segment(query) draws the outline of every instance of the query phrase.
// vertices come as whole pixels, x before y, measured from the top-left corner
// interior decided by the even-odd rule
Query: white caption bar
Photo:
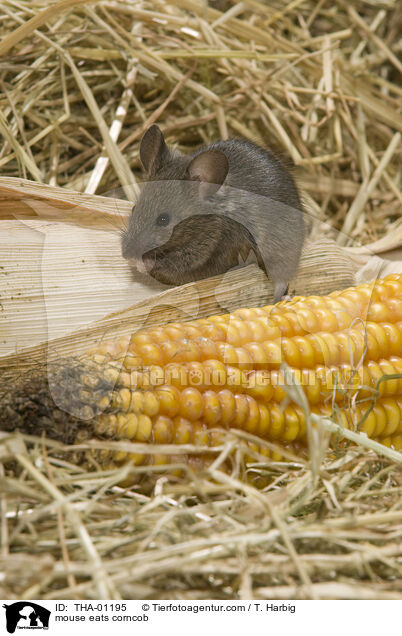
[[[231,601],[216,600],[204,601],[168,601],[146,600],[114,601],[79,601],[75,600],[53,601],[24,601],[5,601],[0,610],[0,633],[21,636],[40,636],[63,635],[86,636],[90,634],[119,636],[119,635],[172,633],[176,636],[191,636],[209,630],[209,634],[226,634],[218,630],[228,629],[230,636],[256,634],[278,634],[282,635],[307,634],[311,636],[339,636],[341,628],[346,635],[358,630],[366,636],[376,636],[384,630],[384,620],[387,625],[399,625],[402,606],[401,601],[276,601],[269,600]]]

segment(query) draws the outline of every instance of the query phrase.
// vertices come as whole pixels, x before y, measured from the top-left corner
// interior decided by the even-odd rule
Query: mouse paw
[[[275,284],[274,291],[274,304],[285,301],[286,302],[292,300],[292,296],[289,292],[289,287],[288,283],[278,282]]]

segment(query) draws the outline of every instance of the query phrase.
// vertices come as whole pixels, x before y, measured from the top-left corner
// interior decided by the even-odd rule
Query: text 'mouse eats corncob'
[[[402,376],[402,336],[402,275],[397,275],[322,297],[299,297],[273,306],[251,309],[241,309],[230,314],[143,330],[132,336],[102,345],[90,352],[90,359],[98,365],[109,387],[109,391],[99,391],[97,406],[102,413],[95,416],[94,435],[110,439],[167,444],[194,444],[208,447],[218,445],[223,438],[220,429],[237,428],[297,451],[306,444],[306,424],[304,411],[292,401],[281,404],[286,395],[280,364],[286,362],[303,388],[313,412],[331,414],[335,404],[338,421],[345,426],[363,431],[369,436],[397,449],[402,449]],[[97,458],[105,467],[129,461],[136,463],[169,463],[175,456],[135,455],[113,450],[98,453]],[[280,459],[262,446],[253,449],[261,454]],[[94,387],[94,378],[82,376],[82,384]],[[377,402],[372,406],[377,384],[379,388]],[[384,376],[395,376],[379,383]],[[357,426],[369,410],[362,424]]]

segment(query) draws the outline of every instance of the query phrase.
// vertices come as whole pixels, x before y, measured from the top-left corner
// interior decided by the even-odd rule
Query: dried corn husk
[[[59,187],[47,185],[24,179],[0,176],[0,220],[21,219],[21,220],[40,219],[49,221],[56,220],[76,225],[95,229],[118,230],[123,227],[125,218],[130,212],[132,205],[129,201],[118,198],[91,195]]]
[[[131,206],[128,201],[66,191],[62,189],[29,182],[0,178],[0,212],[4,216],[0,226],[0,269],[2,312],[0,316],[1,341],[0,352],[2,368],[28,366],[35,360],[79,353],[86,347],[110,336],[130,333],[148,324],[162,324],[172,320],[193,319],[216,313],[229,312],[239,307],[266,304],[273,300],[272,284],[256,266],[250,265],[211,279],[188,284],[178,288],[170,288],[131,270],[121,254],[119,229]],[[325,228],[316,223],[314,230],[315,240],[307,240],[297,276],[289,285],[293,294],[323,294],[355,284],[358,279],[358,268],[363,271],[359,280],[384,274],[384,260],[372,255],[371,248],[342,248],[333,241],[323,237]],[[380,250],[400,244],[395,231],[388,245],[381,239]],[[13,214],[21,220],[10,219]],[[397,268],[394,262],[388,268]]]

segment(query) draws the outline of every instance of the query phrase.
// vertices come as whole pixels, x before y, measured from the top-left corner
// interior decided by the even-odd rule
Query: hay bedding
[[[174,2],[29,2],[1,1],[0,130],[4,141],[0,153],[0,175],[26,178],[84,192],[132,197],[139,178],[138,139],[153,120],[159,123],[170,141],[184,151],[217,138],[239,134],[283,151],[292,158],[307,204],[315,217],[328,222],[339,242],[378,240],[400,228],[400,97],[401,9],[397,2],[284,2]],[[28,436],[10,436],[2,442],[0,594],[4,598],[402,598],[401,500],[402,478],[398,457],[377,455],[373,449],[347,446],[326,452],[326,433],[312,441],[309,460],[250,465],[244,475],[244,436],[231,432],[208,472],[195,475],[187,470],[183,479],[162,475],[147,486],[146,482],[126,490],[120,487],[122,472],[85,472],[60,443]],[[232,447],[238,448],[228,475],[218,469]],[[13,219],[9,204],[1,201],[0,216]]]

